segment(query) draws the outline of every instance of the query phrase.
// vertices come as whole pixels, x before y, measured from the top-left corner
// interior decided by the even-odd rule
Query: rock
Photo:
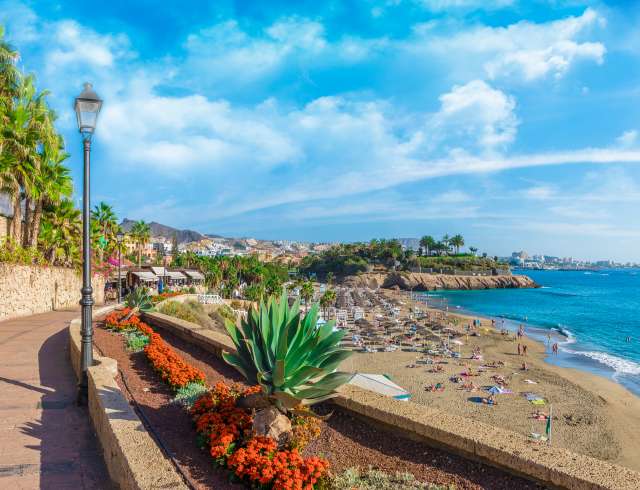
[[[292,432],[292,428],[291,423],[288,417],[280,412],[277,408],[272,406],[272,407],[257,411],[254,417],[253,428],[257,435],[270,437],[277,441],[280,447],[288,442]]]
[[[427,291],[439,289],[470,290],[475,289],[518,288],[534,288],[539,286],[528,276],[506,274],[502,275],[486,276],[458,275],[423,273],[399,272],[391,272],[386,274],[379,273],[365,274],[345,278],[344,284],[351,287],[369,287],[373,288],[380,287],[396,290],[400,289],[405,290]]]

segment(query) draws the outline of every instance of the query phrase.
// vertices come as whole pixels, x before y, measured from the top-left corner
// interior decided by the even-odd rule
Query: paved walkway
[[[112,489],[97,441],[92,430],[87,410],[76,406],[76,380],[68,359],[68,322],[79,315],[79,311],[60,311],[0,322],[0,489],[40,489],[49,490]]]

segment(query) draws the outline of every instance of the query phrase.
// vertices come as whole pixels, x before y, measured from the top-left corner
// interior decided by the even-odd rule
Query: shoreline
[[[514,317],[494,316],[476,312],[460,307],[451,308],[449,299],[442,296],[432,296],[432,300],[437,297],[441,305],[429,307],[437,310],[452,313],[458,312],[462,316],[470,318],[481,318],[498,322],[504,321],[505,328],[515,333],[520,324],[524,325],[527,331],[533,333],[532,338],[546,346],[546,336],[550,334],[553,340],[562,339],[559,343],[559,355],[554,357],[547,351],[544,360],[548,365],[562,368],[573,369],[603,378],[618,385],[622,386],[633,395],[640,398],[640,384],[627,380],[624,373],[620,373],[609,364],[587,355],[580,354],[587,351],[575,351],[566,347],[575,343],[576,339],[565,327],[557,326],[543,326],[531,323],[526,319],[518,319]],[[605,351],[597,351],[604,356],[619,362],[632,362]],[[448,309],[444,309],[443,305],[447,305]]]
[[[461,359],[448,359],[443,372],[430,373],[425,365],[418,364],[415,368],[407,367],[416,362],[419,353],[407,351],[367,353],[354,353],[341,368],[353,371],[387,374],[398,384],[411,393],[413,402],[465,416],[528,435],[533,432],[544,433],[544,423],[530,417],[535,408],[521,394],[525,392],[537,392],[549,401],[553,408],[552,444],[623,465],[640,471],[640,432],[628,431],[629,427],[640,427],[640,398],[620,384],[605,377],[575,368],[563,367],[547,362],[547,348],[545,343],[528,336],[523,339],[529,349],[526,358],[518,356],[513,335],[504,336],[492,327],[490,319],[485,316],[471,315],[467,312],[445,311],[422,304],[423,309],[466,324],[478,318],[481,322],[479,337],[468,336],[460,348]],[[479,387],[494,384],[489,375],[498,373],[508,378],[513,395],[498,395],[499,404],[493,408],[476,402],[478,398],[488,396],[481,388],[470,393],[463,391],[449,379],[467,367],[476,370],[482,362],[469,360],[472,348],[480,348],[486,362],[500,361],[505,363],[505,367],[472,379]],[[384,295],[397,301],[407,301],[407,295],[394,291],[383,291]],[[441,382],[446,387],[442,393],[425,392],[425,386]],[[523,359],[527,360],[528,372],[519,370]],[[536,380],[536,385],[525,384],[525,379]],[[548,404],[541,409],[548,410]]]

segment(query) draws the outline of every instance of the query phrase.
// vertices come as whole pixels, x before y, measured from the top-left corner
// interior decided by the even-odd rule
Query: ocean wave
[[[623,374],[640,375],[640,364],[635,362],[602,352],[596,351],[575,351],[570,349],[562,348],[563,351],[570,354],[584,356],[592,359],[614,370],[618,374]]]
[[[552,330],[557,332],[564,336],[567,339],[561,344],[572,344],[576,342],[575,336],[573,334],[570,330],[565,327],[561,325],[556,326],[552,327]]]

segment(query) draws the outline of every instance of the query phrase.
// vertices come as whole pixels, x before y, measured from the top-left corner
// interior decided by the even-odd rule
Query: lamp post
[[[80,303],[82,311],[81,318],[81,375],[78,390],[78,405],[86,405],[88,401],[88,387],[87,370],[93,363],[92,349],[93,331],[92,322],[93,290],[91,284],[90,214],[90,161],[91,137],[95,130],[98,115],[102,106],[102,102],[94,91],[90,83],[85,83],[83,92],[75,100],[74,108],[76,113],[79,130],[82,135],[84,152],[83,183],[83,207],[82,211],[83,223],[82,247],[83,253],[83,265],[82,272],[83,280]]]
[[[121,248],[124,237],[124,232],[120,231],[116,234],[116,238],[118,245],[118,303],[121,303],[122,299],[121,288],[122,284],[121,283]]]

